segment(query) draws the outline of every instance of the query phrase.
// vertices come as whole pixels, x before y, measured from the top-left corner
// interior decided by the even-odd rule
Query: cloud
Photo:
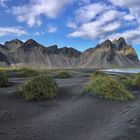
[[[130,7],[128,8],[133,7],[139,7],[140,1],[138,0],[116,0],[118,1],[114,0],[108,0],[115,5],[125,7]]]
[[[103,24],[101,25],[108,23],[106,22],[111,22],[115,20],[118,20],[119,19],[121,15],[122,15],[124,14],[116,10],[109,10],[105,12],[98,18],[98,20],[97,21],[101,23],[99,24]]]
[[[140,18],[139,20],[140,14],[140,6],[139,8],[140,4],[140,0],[116,0],[118,1],[114,0],[109,0],[111,3],[117,6],[125,8],[128,8],[129,12],[130,10],[131,15],[133,15],[136,19],[137,17],[137,19],[140,23]]]
[[[109,33],[112,32],[113,32],[120,28],[120,23],[118,21],[114,21],[117,20],[119,18],[120,14],[118,11],[113,10],[109,10],[105,12],[98,17],[95,21],[91,21],[83,24],[72,33],[67,36],[70,37],[80,37],[89,39],[93,39],[93,40],[99,37],[104,36]]]
[[[44,32],[42,30],[41,32],[37,31],[32,34],[35,36],[39,36],[44,34]]]
[[[27,32],[23,29],[21,28],[23,27],[0,27],[0,36],[13,35],[19,36],[27,34]]]
[[[124,37],[131,43],[133,43],[140,42],[139,36],[140,36],[139,30],[140,32],[140,7],[139,9],[140,1],[138,0],[126,0],[128,1],[120,0],[107,0],[111,2],[107,4],[105,1],[99,2],[100,1],[91,2],[87,4],[84,6],[82,6],[75,10],[75,16],[71,21],[72,24],[68,24],[69,26],[73,31],[72,33],[68,34],[68,37],[77,37],[84,38],[92,40],[101,40],[99,41],[109,38],[114,38],[112,39],[118,38],[123,36]]]
[[[119,26],[121,26],[119,22],[113,22],[115,23],[108,24],[108,25],[103,27],[103,30],[106,32],[111,32],[115,31],[121,27]]]
[[[5,6],[5,2],[9,0],[0,0],[0,6],[3,6],[1,7]]]
[[[82,5],[90,4],[91,0],[79,0],[78,3],[79,6],[84,6]]]
[[[128,21],[132,21],[136,18],[134,16],[130,15],[125,15],[124,18],[124,20]]]
[[[80,0],[80,4],[89,4],[91,1],[92,0]]]
[[[78,28],[77,27],[77,24],[71,21],[68,21],[67,23],[67,27],[74,29]]]
[[[104,35],[110,33],[108,32],[113,32],[117,30],[120,26],[120,24],[116,22],[107,24],[106,26],[102,27],[102,25],[100,24],[97,23],[99,22],[92,22],[84,24],[81,28],[80,26],[80,29],[68,35],[68,37],[80,37],[88,39],[92,39],[93,40],[99,37],[106,36]]]
[[[57,31],[57,27],[55,27],[51,25],[49,25],[47,29],[47,30],[49,33],[53,33]]]
[[[113,34],[107,36],[100,41],[102,41],[106,39],[108,39],[112,40],[116,39],[120,37],[122,37],[126,38],[126,41],[131,44],[136,44],[140,43],[140,28],[135,28],[137,29],[129,30],[128,30],[124,32],[113,33]]]
[[[46,20],[49,19],[57,19],[62,12],[67,8],[69,4],[76,2],[72,9],[69,9],[70,13],[66,14],[67,15],[71,17],[64,17],[63,20],[67,19],[66,26],[72,29],[71,30],[71,31],[68,35],[68,37],[77,37],[89,39],[94,40],[100,40],[115,36],[116,37],[122,36],[126,37],[127,40],[130,40],[130,42],[139,42],[138,35],[139,35],[137,31],[137,30],[140,31],[140,9],[139,4],[140,6],[140,0],[93,0],[59,0],[28,0],[28,4],[27,2],[22,5],[20,5],[12,7],[12,14],[14,14],[19,22],[23,22],[27,23],[30,27],[36,26],[40,26],[42,23],[42,19],[46,18]],[[53,25],[49,25],[48,27],[47,25],[47,32],[52,33],[56,32],[57,28]],[[0,0],[0,6],[4,5],[7,0]],[[35,32],[34,35],[41,35],[41,33],[39,32]],[[76,8],[76,10],[72,12],[73,8]],[[19,30],[25,31],[21,28]]]
[[[39,25],[37,26],[41,25],[41,17],[42,15],[47,17],[50,18],[56,18],[59,13],[65,8],[65,6],[71,3],[76,0],[60,0],[62,1],[56,0],[30,0],[29,4],[26,4],[22,6],[17,6],[12,8],[12,13],[17,16],[17,20],[21,22],[25,22],[30,26]]]
[[[76,20],[75,18],[76,22],[82,22],[82,23],[90,21],[93,19],[99,14],[104,11],[106,7],[102,4],[100,3],[91,3],[93,4],[89,4],[85,6],[81,7],[80,8],[76,10],[75,14],[76,16]]]

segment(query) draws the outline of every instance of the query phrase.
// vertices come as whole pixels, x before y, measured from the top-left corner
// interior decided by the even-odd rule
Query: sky
[[[10,40],[17,38],[23,41],[31,38],[46,46],[48,46],[56,44],[60,47],[68,46],[69,47],[73,47],[81,51],[83,51],[88,48],[94,47],[106,39],[114,40],[120,37],[124,37],[126,39],[127,43],[132,45],[136,50],[140,59],[140,0],[0,0],[0,43],[4,43],[5,41]]]

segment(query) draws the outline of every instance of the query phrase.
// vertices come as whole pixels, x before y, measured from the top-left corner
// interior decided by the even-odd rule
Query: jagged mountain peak
[[[4,45],[9,49],[15,49],[21,46],[23,43],[21,40],[17,39],[14,39],[10,41],[6,41]]]
[[[32,39],[28,39],[24,44],[29,45],[34,45],[32,46],[36,45],[36,46],[40,44],[36,41]]]
[[[108,39],[106,40],[102,43],[99,45],[97,45],[97,47],[104,48],[111,48],[113,46],[112,42]]]
[[[58,46],[56,45],[50,45],[52,46],[48,46],[47,49],[58,49]]]
[[[124,38],[122,37],[121,37],[118,39],[111,42],[116,46],[116,48],[119,50],[123,48],[123,47],[128,46]]]
[[[118,40],[118,41],[126,43],[124,42],[126,42],[124,37],[120,37]]]
[[[0,51],[1,49],[8,50],[9,50],[7,46],[0,44]]]
[[[65,46],[65,47],[59,49],[59,52],[65,55],[73,56],[77,57],[80,56],[81,52],[71,47],[69,47]]]
[[[74,51],[76,51],[81,52],[76,49],[72,47],[65,46],[65,47],[60,48],[62,49]]]
[[[44,46],[40,44],[36,41],[32,39],[28,39],[25,43],[22,44],[21,48],[28,49],[37,48],[35,47],[39,48],[37,47],[43,47],[44,49]]]
[[[58,52],[58,46],[57,45],[53,45],[48,47],[45,49],[45,52],[47,52],[47,54],[57,54]]]
[[[121,49],[128,48],[133,48],[129,45],[128,45],[123,37],[118,38],[120,39],[116,39],[112,41],[108,39],[103,42],[102,43],[97,45],[95,48],[98,48],[105,49],[103,48],[108,49],[113,49],[115,51],[120,51]]]
[[[5,45],[9,43],[15,42],[16,43],[22,43],[24,42],[18,39],[12,39],[14,40],[7,41],[6,40]]]
[[[74,48],[66,46],[62,48],[58,48],[58,46],[54,45],[47,47],[44,46],[32,39],[30,39],[23,43],[16,39],[17,40],[8,41],[11,43],[6,43],[7,46],[2,46],[0,50],[1,55],[1,59],[0,61],[5,62],[9,65],[23,66],[30,67],[40,67],[45,68],[52,67],[50,68],[57,67],[85,67],[104,68],[122,66],[136,66],[140,65],[137,54],[136,54],[135,50],[131,46],[127,44],[124,38],[120,38],[111,42],[109,39],[106,40],[102,43],[97,45],[96,47],[85,50],[87,51],[81,52],[79,51]],[[3,48],[8,46],[8,44],[10,48],[18,48],[11,51],[11,49],[1,49]]]
[[[46,54],[60,54],[72,56],[78,56],[82,53],[81,52],[71,47],[68,47],[66,46],[62,48],[58,48],[58,46],[57,45],[53,45],[48,47],[44,50],[48,53]]]

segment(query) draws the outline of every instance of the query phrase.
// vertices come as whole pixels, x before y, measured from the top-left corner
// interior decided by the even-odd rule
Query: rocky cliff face
[[[0,45],[0,62],[5,65],[9,65],[22,66],[29,67],[48,68],[67,67],[71,68],[82,67],[106,68],[110,67],[129,66],[135,66],[139,65],[139,62],[138,57],[134,49],[125,42],[124,38],[121,38],[113,41],[107,40],[93,48],[88,49],[82,53],[79,51],[73,48],[66,47],[62,48],[58,48],[57,45],[46,47],[40,44],[34,40],[30,39],[23,43],[22,41],[16,39],[5,43],[4,45]]]
[[[44,47],[44,46],[31,39],[29,40],[27,40],[23,45],[22,43],[21,47],[17,48],[17,50],[14,57],[16,60],[18,65],[30,67],[48,68],[57,67],[75,67],[77,66],[79,62],[79,58],[81,53],[78,51],[72,48],[68,48],[66,47],[59,49],[56,45],[48,47]]]
[[[16,49],[22,45],[23,43],[23,42],[17,39],[13,39],[15,40],[7,41],[6,41],[4,45],[10,50],[12,49]]]
[[[118,50],[117,49],[118,53],[122,54],[126,56],[131,60],[135,61],[139,61],[138,57],[135,50],[134,49],[134,48],[126,43],[124,38],[119,38],[118,40],[114,40],[112,43],[115,45]]]
[[[126,43],[124,38],[120,38],[117,40],[115,40],[111,42],[110,40],[106,40],[102,43],[98,45],[94,48],[89,49],[91,50],[86,50],[82,55],[82,59],[80,63],[80,67],[90,67],[101,68],[118,67],[124,67],[135,66],[139,65],[139,62],[138,57],[134,49]]]
[[[7,46],[3,45],[0,44],[0,66],[8,66],[13,64],[14,62],[14,58],[12,54],[8,48]]]

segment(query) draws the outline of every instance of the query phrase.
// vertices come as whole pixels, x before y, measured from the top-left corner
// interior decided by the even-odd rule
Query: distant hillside
[[[79,51],[73,48],[66,47],[62,48],[58,48],[57,45],[46,47],[40,44],[34,40],[30,39],[25,42],[23,42],[17,39],[15,39],[11,41],[6,41],[4,45],[0,45],[0,65],[4,66],[8,66],[10,65],[20,67],[18,66],[37,68],[57,68],[61,67],[66,68],[86,68],[84,67],[93,68],[100,68],[121,67],[131,67],[140,65],[136,52],[132,46],[131,46],[126,43],[124,38],[119,38],[118,40],[114,40],[114,41],[107,40],[93,48],[87,49],[86,51],[82,52]]]

